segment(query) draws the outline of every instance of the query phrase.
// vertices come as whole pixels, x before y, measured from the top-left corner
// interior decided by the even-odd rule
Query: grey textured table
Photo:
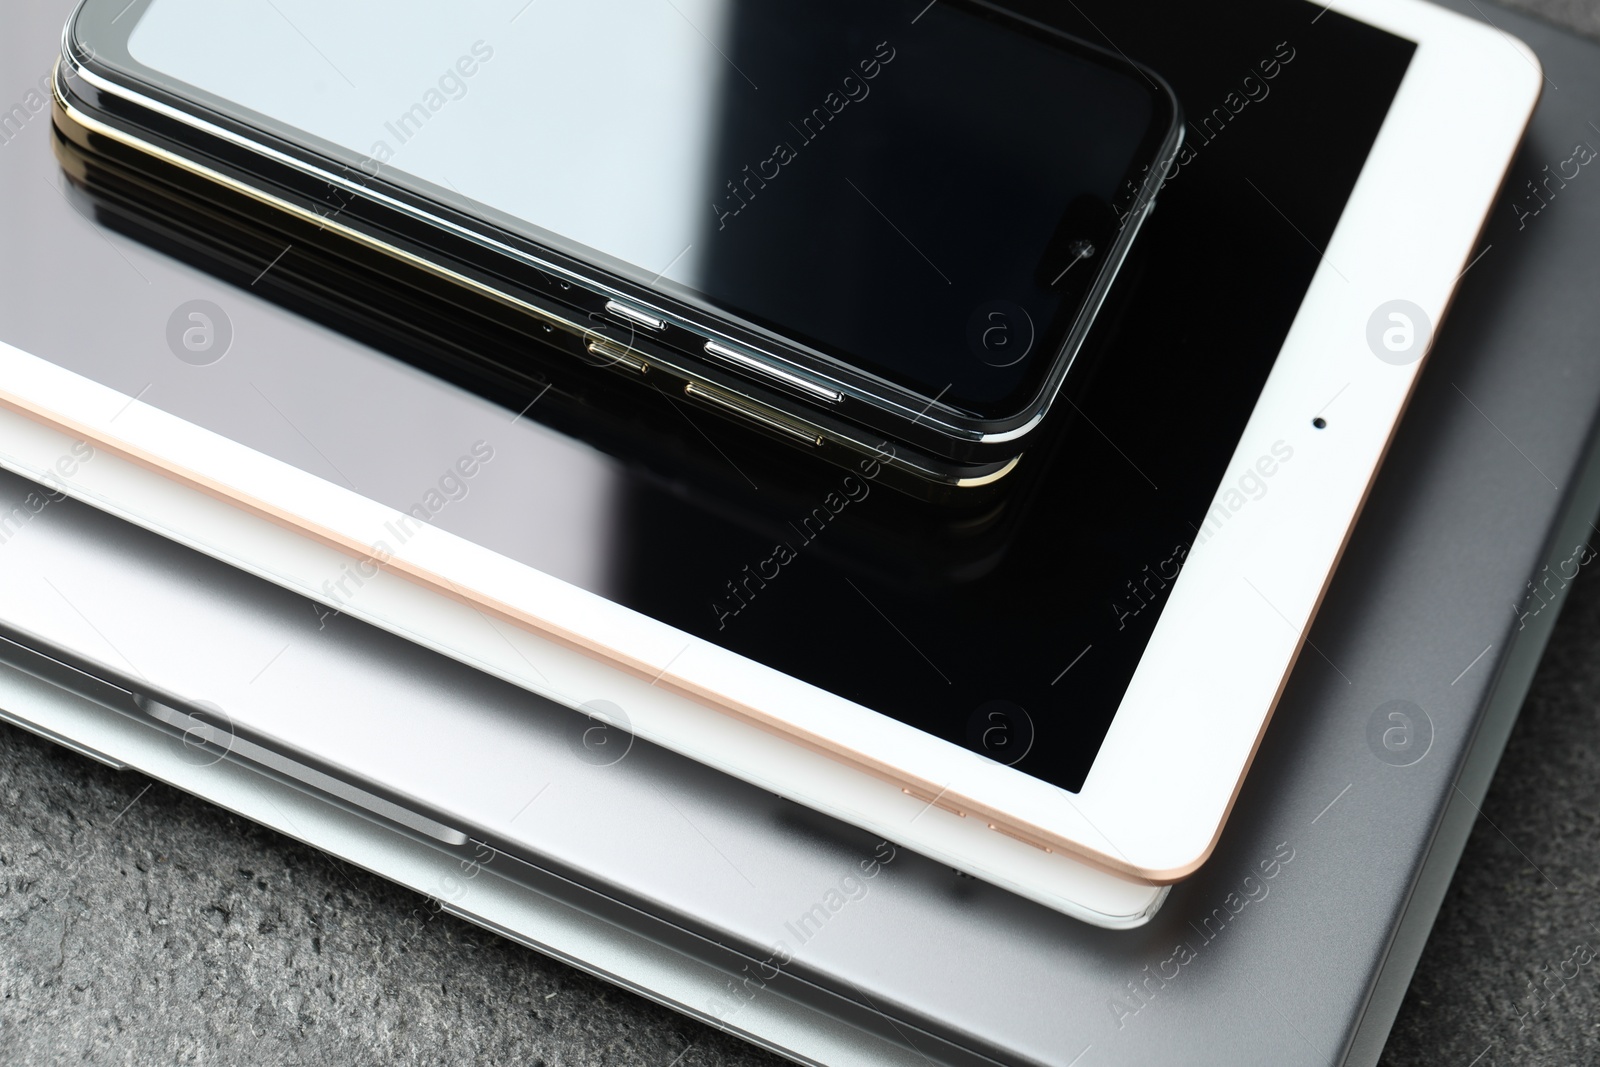
[[[259,1063],[512,1062],[531,1065],[636,1064],[658,1067],[777,1062],[737,1042],[423,906],[422,898],[135,774],[110,771],[7,727],[0,729],[0,1062]],[[1591,904],[1600,885],[1600,656],[1600,579],[1585,575],[1575,586],[1405,1001],[1384,1061],[1391,1064],[1600,1063],[1600,962],[1578,967],[1578,946],[1600,946]],[[1600,0],[1512,0],[1576,31],[1600,38]],[[86,855],[82,864],[58,863],[60,856]]]

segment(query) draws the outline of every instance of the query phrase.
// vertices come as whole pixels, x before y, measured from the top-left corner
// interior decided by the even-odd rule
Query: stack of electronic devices
[[[7,286],[0,321],[0,529],[0,650],[13,703],[43,683],[110,712],[104,723],[51,734],[121,765],[95,729],[173,739],[191,772],[330,805],[357,825],[602,916],[649,915],[650,936],[739,979],[691,1010],[798,1057],[848,1062],[851,1048],[783,1041],[761,993],[898,1021],[899,1045],[945,1061],[1068,1062],[1076,1049],[1010,1049],[973,1020],[934,1017],[879,986],[871,963],[826,961],[818,943],[844,935],[894,954],[857,901],[887,894],[910,916],[955,907],[999,923],[1139,928],[1213,855],[1297,659],[1339,669],[1307,636],[1541,93],[1539,60],[1506,33],[1424,2],[1253,0],[1221,9],[932,2],[345,3],[91,0],[21,17],[32,50],[66,23],[56,61],[6,122]],[[1286,844],[1251,875],[1261,898],[1295,854]],[[1403,709],[1379,735],[1413,744]],[[1123,995],[1119,1029],[1147,1000]]]

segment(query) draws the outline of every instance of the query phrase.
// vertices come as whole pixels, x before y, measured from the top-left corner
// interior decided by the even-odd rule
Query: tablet
[[[1082,863],[1150,887],[1182,879],[1209,856],[1292,664],[1338,673],[1305,634],[1539,92],[1538,61],[1497,31],[1422,3],[1257,3],[1198,13],[1173,4],[1158,20],[1097,5],[1056,24],[1125,51],[1173,83],[1190,128],[1133,263],[1122,312],[1097,324],[1098,369],[1048,453],[1033,457],[1028,492],[966,522],[982,549],[926,566],[925,542],[960,543],[960,525],[888,504],[864,466],[792,514],[790,536],[744,518],[767,513],[764,465],[731,427],[690,425],[749,487],[708,501],[664,463],[540,424],[539,400],[510,413],[374,358],[362,366],[327,368],[262,343],[253,288],[283,263],[267,260],[235,290],[165,273],[164,315],[116,348],[81,344],[82,323],[51,333],[7,314],[0,455],[7,466],[593,715],[1065,911],[1071,904],[1046,887],[1055,865]],[[68,56],[64,124],[126,148],[141,138],[77,105],[72,89],[169,109],[172,121],[202,120],[145,95],[136,46],[126,56]],[[736,727],[772,734],[881,784],[868,802],[841,803],[804,760],[746,763],[728,740]],[[156,281],[128,265],[71,283],[109,309],[150,306]],[[55,165],[19,152],[0,160],[11,184]],[[876,539],[910,566],[864,565],[855,541]],[[285,72],[325,79],[316,50],[288,50]],[[78,220],[61,240],[122,241]],[[485,427],[446,446],[435,430]],[[508,7],[502,52],[520,47]]]

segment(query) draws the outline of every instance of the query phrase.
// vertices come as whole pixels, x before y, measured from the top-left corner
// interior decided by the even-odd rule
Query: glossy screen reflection
[[[1061,229],[1075,204],[1108,205],[1132,175],[1158,115],[1155,83],[980,16],[964,5],[820,0],[475,0],[442,5],[425,0],[279,1],[153,0],[128,42],[133,58],[159,72],[246,107],[506,217],[535,239],[705,307],[722,309],[942,401],[983,414],[1011,414],[1038,389],[1082,293],[1050,282],[1059,272]],[[974,316],[999,299],[1026,310],[1041,336],[1027,357],[1002,367],[974,352],[969,335]]]

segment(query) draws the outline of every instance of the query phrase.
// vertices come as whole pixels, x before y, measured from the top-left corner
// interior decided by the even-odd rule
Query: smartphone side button
[[[591,338],[587,343],[586,349],[589,355],[602,362],[604,366],[619,366],[638,374],[645,374],[649,365],[630,349],[616,343],[600,338]]]
[[[657,332],[665,331],[667,325],[665,321],[642,310],[620,302],[612,298],[605,305],[605,312],[631,325],[638,326]]]
[[[812,447],[820,447],[825,439],[817,430],[783,415],[716,388],[691,382],[684,387],[685,396],[734,415],[742,420],[789,439],[798,441]]]
[[[704,351],[710,356],[778,381],[815,397],[834,403],[842,401],[842,393],[811,382],[807,379],[779,368],[751,354],[714,341],[707,341],[704,345]]]

